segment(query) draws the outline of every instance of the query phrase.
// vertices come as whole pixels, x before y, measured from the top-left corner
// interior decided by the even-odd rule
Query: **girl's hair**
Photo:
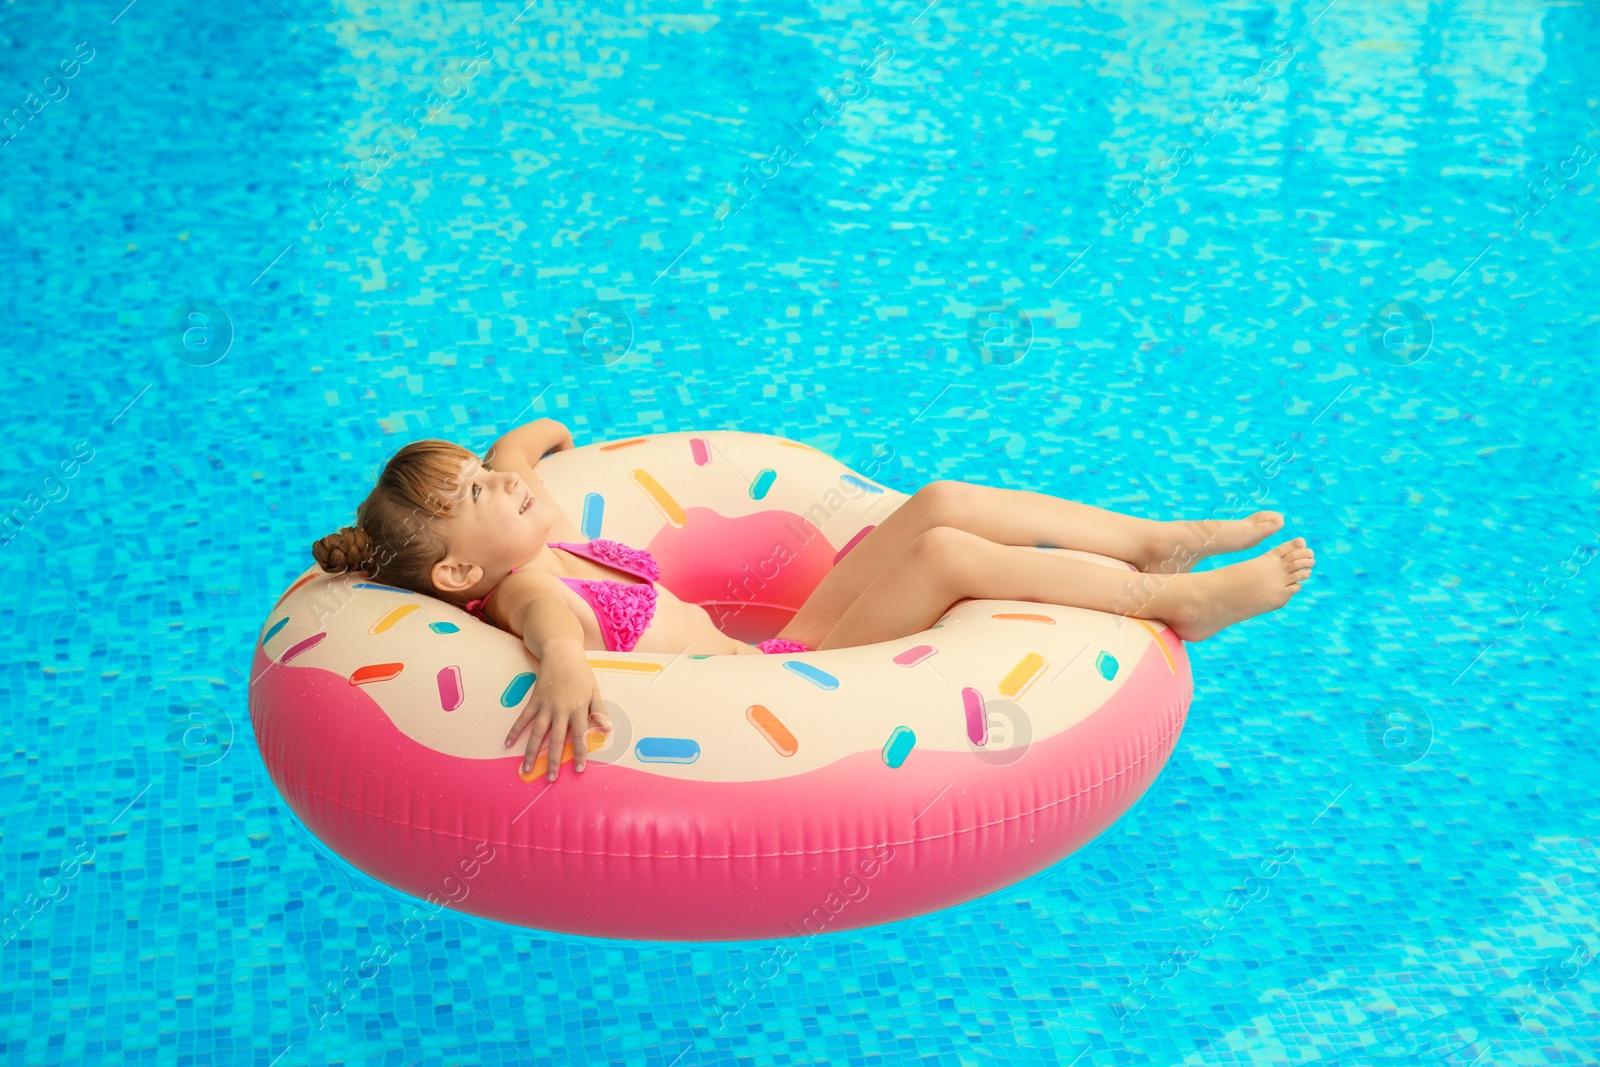
[[[448,554],[449,543],[432,529],[432,519],[451,516],[450,503],[443,494],[460,480],[463,461],[477,462],[475,454],[449,441],[426,439],[403,446],[386,464],[375,487],[357,509],[357,522],[313,543],[312,553],[325,572],[338,573],[357,570],[393,586],[455,602],[466,600],[441,593],[432,582],[432,568]]]

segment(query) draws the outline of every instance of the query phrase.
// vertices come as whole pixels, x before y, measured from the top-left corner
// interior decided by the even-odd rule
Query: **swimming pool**
[[[7,8],[0,222],[9,452],[4,469],[8,740],[3,805],[5,1060],[17,1063],[598,1063],[1483,1064],[1596,1062],[1600,1025],[1595,825],[1594,326],[1597,7],[1554,3],[1065,4],[823,6],[242,4],[112,3]],[[1317,550],[1317,575],[1290,607],[1190,647],[1196,695],[1176,756],[1144,801],[1088,849],[1003,893],[888,927],[782,942],[686,947],[553,937],[432,910],[344,866],[298,827],[264,773],[245,712],[246,670],[264,611],[403,442],[428,435],[479,446],[539,415],[565,421],[579,443],[692,427],[764,430],[816,445],[904,492],[941,476],[1036,490],[1162,519],[1274,507]]]

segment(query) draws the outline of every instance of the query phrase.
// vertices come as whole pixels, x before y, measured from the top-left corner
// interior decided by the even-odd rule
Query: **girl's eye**
[[[472,488],[472,498],[474,501],[477,499],[480,486],[474,484]]]

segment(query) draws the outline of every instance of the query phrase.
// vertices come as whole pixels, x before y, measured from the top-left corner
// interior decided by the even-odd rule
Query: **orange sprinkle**
[[[766,706],[755,704],[746,709],[746,718],[774,748],[779,754],[785,757],[793,756],[797,750],[797,742],[792,733]]]
[[[518,765],[518,776],[525,782],[531,782],[542,777],[548,770],[548,746],[536,758],[532,769],[524,774],[520,769],[520,761]],[[596,728],[589,730],[584,734],[588,752],[593,752],[604,745],[607,739],[604,731]],[[569,735],[564,742],[559,766],[572,762],[574,756],[573,738]]]
[[[399,675],[403,669],[403,664],[398,662],[363,665],[352,673],[349,680],[351,685],[358,685],[389,680]]]

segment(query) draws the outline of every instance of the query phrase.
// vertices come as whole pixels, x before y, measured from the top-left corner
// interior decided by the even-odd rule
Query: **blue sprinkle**
[[[839,682],[836,677],[810,664],[791,659],[783,661],[783,667],[824,690],[836,690],[839,686]]]
[[[635,757],[643,762],[653,762],[686,764],[696,762],[700,753],[700,746],[693,739],[662,737],[646,737],[639,739],[635,746]]]
[[[864,480],[857,476],[852,474],[846,474],[841,476],[842,480],[859,487],[868,492],[876,494],[880,494],[885,491],[880,487]]]
[[[886,765],[893,769],[899,768],[913,749],[916,741],[914,731],[902,725],[895,728],[882,750],[882,755]]]
[[[1096,661],[1096,667],[1103,677],[1108,680],[1114,679],[1118,669],[1118,662],[1115,657],[1105,651],[1100,651]]]
[[[603,496],[593,491],[585,495],[579,527],[585,537],[591,540],[598,538],[602,528],[605,503]]]
[[[429,628],[437,633],[445,634],[459,632],[459,627],[455,624],[444,621],[434,622],[429,624]]]
[[[271,627],[262,638],[261,643],[263,646],[269,641],[286,625],[290,617],[286,615]]]
[[[775,471],[770,468],[764,468],[757,476],[750,488],[750,495],[752,499],[758,500],[763,499],[770,488],[775,481],[776,477]]]
[[[416,595],[412,591],[382,584],[367,582],[358,582],[353,584],[352,588],[361,589],[375,589],[399,593],[406,595]]]
[[[522,672],[513,678],[501,695],[500,701],[503,706],[508,708],[517,706],[524,698],[536,679],[536,674],[532,672]]]

